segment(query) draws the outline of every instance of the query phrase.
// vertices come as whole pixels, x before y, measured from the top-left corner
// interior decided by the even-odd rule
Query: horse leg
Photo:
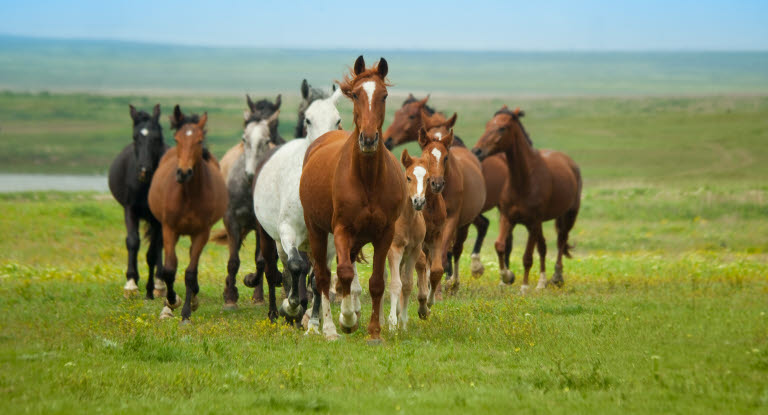
[[[486,235],[490,223],[488,219],[482,215],[478,215],[473,222],[473,224],[477,230],[477,235],[471,256],[471,276],[478,279],[484,272],[484,266],[481,260],[480,253],[484,239]]]
[[[389,264],[390,276],[391,278],[389,287],[390,293],[390,311],[388,321],[390,331],[395,331],[397,328],[397,320],[398,322],[397,312],[398,304],[402,289],[402,284],[400,272],[402,267],[400,267],[403,257],[403,247],[393,244],[390,248],[387,257]]]
[[[427,305],[431,308],[434,304],[438,296],[438,290],[443,277],[444,271],[442,259],[442,248],[440,240],[434,240],[424,246],[427,246],[425,253],[427,257],[427,266],[428,274],[427,276],[430,283],[430,290],[428,298]]]
[[[149,225],[150,243],[146,255],[146,260],[149,272],[148,281],[146,287],[147,293],[146,295],[147,299],[154,299],[154,297],[160,297],[165,296],[166,286],[160,277],[161,268],[160,266],[162,258],[162,230],[161,225],[156,219],[149,219]],[[154,278],[157,274],[157,279]]]
[[[427,262],[427,258],[422,249],[420,251],[415,254],[418,258],[415,264],[415,268],[417,275],[418,298],[419,304],[418,314],[421,319],[427,319],[429,312],[429,308],[427,304],[429,292],[429,284],[428,280],[429,276],[429,268]]]
[[[381,342],[380,336],[381,328],[379,320],[379,313],[381,312],[382,298],[385,287],[385,280],[384,275],[386,264],[386,257],[393,239],[394,233],[394,226],[390,226],[379,240],[374,242],[374,257],[372,274],[369,280],[369,290],[372,300],[372,313],[368,328],[368,332],[370,337],[369,344],[375,344]]]
[[[509,262],[507,252],[511,250],[511,235],[514,225],[502,214],[500,218],[499,229],[499,235],[494,245],[497,255],[499,263],[501,281],[500,284],[512,284],[515,279],[515,275],[509,268]]]
[[[552,284],[558,287],[562,287],[564,284],[562,264],[562,257],[565,256],[569,258],[571,257],[570,251],[572,248],[568,243],[568,239],[569,233],[575,223],[578,212],[578,209],[571,209],[562,216],[556,219],[555,223],[558,236],[557,242],[558,250],[557,260],[554,273],[550,282]]]
[[[458,217],[455,216],[450,218],[446,219],[442,234],[442,240],[440,243],[442,265],[445,273],[446,282],[452,279],[454,272],[452,264],[452,259],[450,255],[453,242],[455,240],[458,224]],[[438,300],[442,300],[442,284],[439,284],[436,290],[435,297]]]
[[[537,243],[537,249],[539,253],[540,261],[540,277],[536,289],[538,290],[545,289],[547,280],[545,269],[546,265],[545,266],[546,251],[547,253],[546,241],[541,227],[541,223],[539,223],[537,232],[539,236]]]
[[[401,274],[402,287],[401,291],[399,312],[401,324],[404,331],[407,327],[408,319],[408,304],[413,287],[413,272],[421,252],[421,248],[420,245],[410,250],[402,267]]]
[[[198,295],[200,291],[198,281],[198,266],[200,256],[209,238],[210,229],[205,231],[191,236],[191,244],[189,252],[190,258],[190,262],[185,272],[185,280],[186,292],[184,304],[182,308],[182,323],[189,322],[192,311],[196,311],[199,306],[199,302]]]
[[[316,228],[311,222],[307,220],[308,238],[310,242],[311,254],[314,263],[313,265],[315,284],[315,288],[321,297],[319,302],[316,297],[316,303],[321,303],[323,324],[323,333],[327,340],[336,340],[339,336],[333,321],[331,309],[331,302],[329,297],[330,285],[330,271],[327,264],[332,260],[333,254],[328,250],[329,240],[328,234]],[[313,316],[310,320],[310,332],[313,324],[313,320],[317,321],[318,317],[314,306],[313,309]]]
[[[256,245],[254,253],[254,258],[256,269],[254,273],[247,274],[244,278],[243,281],[245,285],[254,289],[252,296],[252,302],[257,305],[262,305],[265,303],[264,298],[264,293],[263,284],[266,265],[266,262],[261,249],[261,238],[256,230]]]
[[[452,248],[452,253],[454,263],[453,265],[454,269],[453,276],[445,284],[450,287],[452,292],[456,292],[458,290],[460,282],[460,258],[463,251],[463,244],[467,238],[469,226],[467,225],[457,229],[456,236]]]
[[[260,240],[260,246],[265,262],[265,273],[269,291],[268,298],[269,303],[268,310],[268,318],[273,322],[277,319],[278,313],[276,303],[276,298],[275,289],[281,276],[277,266],[277,248],[274,240],[266,233],[261,226],[258,226],[257,232],[257,236]]]
[[[238,290],[236,286],[236,278],[240,265],[239,251],[241,247],[243,233],[240,225],[235,217],[229,217],[224,221],[228,237],[229,259],[227,265],[227,276],[225,280],[225,288],[223,293],[224,303],[223,310],[236,310],[239,296]]]
[[[128,299],[133,297],[138,294],[138,285],[139,277],[137,265],[137,257],[140,245],[139,228],[139,218],[135,211],[129,206],[124,208],[124,217],[127,233],[126,242],[126,246],[128,254],[128,263],[126,273],[126,283],[124,287],[124,297]]]
[[[334,244],[336,248],[338,264],[337,267],[337,274],[339,281],[336,294],[341,294],[341,311],[339,321],[343,332],[348,333],[356,331],[359,325],[357,320],[351,295],[351,286],[355,276],[355,272],[351,261],[354,261],[352,249],[353,244],[352,237],[346,231],[343,226],[337,226],[334,230]],[[338,293],[339,289],[342,292]]]
[[[162,230],[163,235],[164,259],[164,264],[161,277],[166,284],[167,290],[164,306],[160,315],[160,319],[173,318],[173,310],[181,306],[182,302],[180,298],[174,290],[174,283],[177,266],[177,257],[175,251],[175,247],[179,239],[179,235],[167,226],[163,225]]]
[[[296,322],[300,320],[301,316],[301,302],[302,298],[299,291],[301,278],[307,267],[297,248],[296,241],[296,233],[290,225],[284,223],[279,226],[280,245],[278,248],[278,253],[284,265],[284,275],[291,277],[289,282],[284,277],[284,290],[289,288],[288,297],[283,302],[280,309],[281,315],[284,315],[289,322]]]
[[[523,284],[521,286],[521,294],[525,295],[529,289],[529,275],[533,262],[533,252],[535,245],[538,240],[538,236],[536,233],[536,226],[528,226],[528,238],[525,251],[523,256],[524,276]]]

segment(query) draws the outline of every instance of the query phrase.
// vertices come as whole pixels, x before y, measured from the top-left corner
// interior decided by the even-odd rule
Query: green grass
[[[200,261],[201,305],[189,327],[158,319],[160,301],[123,300],[125,254],[122,212],[108,194],[51,192],[0,194],[0,406],[8,413],[143,413],[160,410],[171,413],[243,411],[262,413],[494,413],[504,411],[574,413],[765,413],[768,409],[768,206],[768,123],[768,96],[687,98],[539,98],[506,103],[526,109],[525,124],[537,146],[564,149],[580,163],[586,181],[581,213],[570,239],[576,246],[574,259],[565,261],[565,288],[519,296],[525,230],[516,228],[512,268],[519,277],[513,286],[500,289],[493,245],[498,225],[497,212],[488,213],[492,224],[481,256],[487,268],[482,279],[469,278],[469,255],[462,257],[462,290],[435,305],[429,321],[419,320],[413,307],[407,332],[383,332],[384,346],[367,347],[364,329],[333,343],[266,321],[267,307],[251,305],[240,281],[240,310],[227,313],[221,310],[227,248],[208,244]],[[129,140],[128,102],[147,108],[160,101],[166,114],[177,100],[191,110],[210,110],[210,148],[219,155],[238,140],[243,99],[226,97],[111,97],[91,95],[6,94],[0,96],[0,159],[6,172],[103,172],[114,154]],[[457,132],[471,144],[502,100],[434,98],[435,107],[460,113]],[[290,137],[297,98],[286,95],[280,131]],[[370,265],[362,265],[364,322],[371,316],[367,290]],[[552,224],[544,225],[550,253],[546,268],[552,272],[555,237]],[[241,276],[251,270],[252,236],[242,252]],[[187,266],[189,241],[179,242],[180,270]],[[391,101],[386,126],[402,97]],[[349,128],[349,103],[340,106]],[[139,267],[145,283],[146,265]]]

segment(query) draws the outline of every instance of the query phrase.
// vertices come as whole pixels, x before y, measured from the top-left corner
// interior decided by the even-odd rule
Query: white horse
[[[279,256],[286,269],[290,270],[293,280],[291,291],[281,307],[286,316],[297,317],[300,310],[299,295],[294,289],[301,273],[309,270],[309,265],[298,251],[309,252],[309,247],[302,206],[299,195],[299,188],[305,154],[312,141],[329,131],[341,129],[341,117],[335,105],[342,93],[338,88],[329,98],[316,100],[306,109],[304,122],[307,130],[307,137],[290,141],[275,151],[259,170],[254,187],[254,194],[260,196],[254,198],[253,206],[258,221],[264,230],[276,243]],[[319,306],[320,301],[315,301],[308,332],[318,332],[319,322],[316,310]],[[335,256],[335,252],[329,252],[329,263]]]

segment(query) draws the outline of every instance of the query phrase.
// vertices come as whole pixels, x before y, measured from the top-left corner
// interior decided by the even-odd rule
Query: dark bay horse
[[[343,94],[353,101],[353,116],[355,127],[351,134],[343,131],[332,131],[318,138],[307,150],[300,182],[300,197],[308,233],[317,286],[322,295],[323,332],[328,339],[338,338],[331,314],[329,294],[330,274],[328,264],[333,258],[333,251],[328,249],[329,234],[333,234],[333,243],[337,257],[338,292],[342,295],[340,322],[343,330],[352,331],[358,328],[361,290],[356,269],[353,265],[365,244],[372,243],[374,248],[373,269],[369,284],[372,301],[372,313],[368,328],[371,341],[379,343],[381,329],[379,319],[385,282],[384,276],[386,257],[393,239],[395,224],[406,204],[406,183],[398,160],[384,148],[381,131],[384,118],[388,84],[386,80],[389,65],[382,57],[377,65],[367,69],[361,55],[355,62],[351,76],[347,75],[339,84]]]
[[[160,281],[155,285],[155,272],[160,270],[162,251],[162,230],[160,224],[150,210],[147,197],[151,180],[161,158],[167,149],[163,139],[162,128],[159,123],[160,107],[157,103],[151,115],[143,111],[138,111],[130,104],[130,115],[133,121],[133,142],[127,145],[113,162],[110,168],[108,182],[110,190],[115,199],[123,206],[125,223],[127,232],[126,243],[128,254],[128,264],[126,274],[127,281],[124,290],[124,295],[128,298],[138,293],[139,276],[137,266],[137,257],[140,245],[139,226],[140,219],[146,221],[148,226],[147,235],[150,243],[146,256],[148,268],[148,278],[146,288],[146,298],[151,299],[165,294],[164,284]]]
[[[579,211],[582,186],[582,180],[579,167],[571,158],[562,152],[535,149],[520,121],[524,113],[518,109],[511,111],[504,105],[486,125],[486,130],[473,149],[478,158],[483,159],[497,153],[505,153],[510,180],[503,190],[500,206],[501,217],[499,238],[495,245],[502,272],[502,279],[511,282],[514,278],[504,261],[503,255],[511,249],[511,232],[517,223],[523,224],[529,232],[523,263],[525,272],[521,292],[527,292],[529,273],[533,263],[533,249],[536,244],[540,257],[540,277],[536,289],[542,289],[549,283],[558,286],[563,285],[562,264],[563,255],[570,257],[569,233],[575,223]],[[542,230],[542,222],[555,219],[558,253],[555,271],[551,280],[547,281],[545,271],[546,244]]]
[[[430,117],[437,111],[427,105],[428,96],[421,100],[417,99],[410,93],[402,107],[395,112],[394,119],[385,133],[385,145],[390,149],[398,145],[418,140],[418,130],[423,126],[421,113],[425,112]],[[481,163],[486,189],[486,201],[481,212],[482,214],[498,206],[500,195],[508,176],[506,161],[502,153],[485,159]],[[484,268],[479,255],[489,226],[489,220],[481,214],[472,222],[477,230],[477,237],[473,246],[472,255],[471,271],[473,276],[478,277],[483,274]],[[453,146],[466,147],[461,139],[454,136]],[[449,252],[449,256],[453,255]]]
[[[432,150],[432,154],[436,160],[444,160],[445,166],[445,187],[442,194],[446,204],[447,217],[443,237],[443,261],[444,267],[448,274],[447,285],[454,290],[458,289],[460,280],[459,260],[463,250],[463,244],[467,237],[469,225],[475,221],[485,204],[486,196],[486,189],[480,161],[465,147],[452,146],[453,133],[452,129],[457,117],[456,113],[448,120],[437,112],[430,116],[422,110],[422,121],[423,125],[419,137],[419,144],[423,149],[430,143],[440,142],[447,145],[447,154],[439,150]]]
[[[227,190],[216,160],[204,149],[205,127],[208,118],[205,112],[197,123],[188,123],[181,126],[174,136],[177,145],[164,155],[153,178],[149,192],[149,205],[152,212],[162,225],[165,262],[161,276],[167,285],[166,301],[160,319],[173,317],[173,310],[181,306],[181,300],[174,290],[174,283],[177,266],[175,247],[181,235],[189,235],[191,239],[190,256],[190,263],[185,272],[186,295],[182,312],[182,321],[188,321],[192,311],[198,307],[198,264],[201,253],[208,240],[211,227],[224,215],[227,205]]]

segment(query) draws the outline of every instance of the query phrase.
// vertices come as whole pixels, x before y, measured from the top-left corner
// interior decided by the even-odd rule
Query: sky
[[[517,2],[476,0],[471,2],[398,0],[297,1],[281,0],[217,1],[135,0],[130,2],[117,0],[15,1],[0,0],[0,34],[48,38],[121,40],[167,44],[214,46],[316,49],[371,49],[553,51],[742,50],[768,50],[768,0],[696,1],[653,0],[635,1],[562,0]]]

